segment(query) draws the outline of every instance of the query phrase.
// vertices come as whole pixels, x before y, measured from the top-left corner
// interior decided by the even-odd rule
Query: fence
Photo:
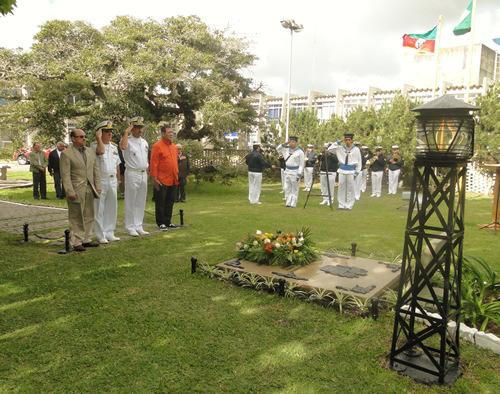
[[[244,159],[248,152],[244,150],[228,149],[220,149],[216,150],[210,149],[204,149],[201,157],[191,157],[190,160],[191,167],[195,169],[199,169],[210,166],[229,165],[233,165],[244,164]]]
[[[470,192],[474,192],[486,195],[493,193],[493,189],[495,181],[495,174],[485,173],[480,171],[480,167],[475,163],[470,163],[467,170],[466,187],[466,191]]]

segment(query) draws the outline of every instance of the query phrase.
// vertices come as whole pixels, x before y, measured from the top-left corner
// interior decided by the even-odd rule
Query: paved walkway
[[[64,232],[68,227],[68,214],[66,208],[62,208],[23,204],[0,200],[0,231],[3,231],[19,235],[22,240],[23,226],[27,222],[29,226],[29,239],[35,241],[41,241],[52,240],[58,243],[63,242]],[[123,223],[119,220],[117,224],[117,231],[114,233],[123,240],[133,238],[128,235],[123,228]],[[156,233],[160,232],[156,225],[148,223],[144,225],[144,229],[152,233]],[[178,216],[174,214],[174,222],[179,220]],[[150,213],[145,214],[150,216]]]

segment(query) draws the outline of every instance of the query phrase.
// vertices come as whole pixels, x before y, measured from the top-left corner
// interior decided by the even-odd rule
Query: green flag
[[[471,20],[472,12],[473,0],[469,0],[468,4],[460,19],[460,20],[459,24],[454,27],[453,33],[456,35],[463,35],[471,31]]]

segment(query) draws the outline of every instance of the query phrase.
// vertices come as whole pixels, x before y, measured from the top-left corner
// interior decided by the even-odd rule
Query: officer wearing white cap
[[[399,151],[399,145],[391,145],[392,153],[390,157],[389,155],[388,162],[388,194],[397,194],[400,173],[404,163]]]
[[[361,170],[362,162],[360,150],[355,146],[353,144],[353,133],[347,132],[344,135],[344,144],[340,145],[336,143],[330,146],[329,150],[335,150],[339,161],[339,170],[338,168],[339,180],[338,195],[339,209],[345,209],[349,210],[353,208],[355,201],[355,179],[359,174]]]
[[[314,167],[317,161],[317,155],[314,151],[314,145],[308,143],[305,155],[304,180],[304,187],[305,185],[304,191],[308,191],[311,189],[313,182],[313,177]]]
[[[299,187],[299,182],[304,168],[305,158],[304,152],[298,145],[298,137],[294,136],[290,136],[287,144],[278,145],[277,149],[278,153],[284,157],[285,161],[285,201],[286,207],[296,207],[298,199]]]
[[[252,145],[253,150],[245,157],[245,161],[248,167],[249,196],[248,197],[250,204],[261,204],[260,200],[262,177],[262,173],[265,168],[272,167],[264,158],[260,150],[260,143],[256,141]]]
[[[101,191],[100,198],[94,200],[94,213],[95,217],[94,224],[94,229],[98,243],[105,244],[111,241],[118,241],[119,239],[114,233],[116,228],[117,214],[117,193],[118,183],[121,181],[119,168],[120,160],[117,146],[111,142],[114,127],[111,121],[107,120],[100,123],[96,126],[96,143],[92,143],[92,148],[95,149],[101,178]]]
[[[133,236],[146,235],[150,234],[143,229],[143,223],[147,192],[148,162],[148,143],[142,136],[144,126],[143,117],[135,117],[130,120],[130,124],[124,132],[120,141],[120,149],[122,150],[125,164],[125,227],[129,235]]]

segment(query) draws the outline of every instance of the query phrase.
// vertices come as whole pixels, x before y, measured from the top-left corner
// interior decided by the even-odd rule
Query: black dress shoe
[[[92,242],[87,242],[82,244],[84,248],[85,247],[99,247],[100,245],[99,243],[95,241],[90,241]]]
[[[77,245],[73,247],[73,250],[77,252],[82,252],[86,250],[84,246],[82,245]]]

